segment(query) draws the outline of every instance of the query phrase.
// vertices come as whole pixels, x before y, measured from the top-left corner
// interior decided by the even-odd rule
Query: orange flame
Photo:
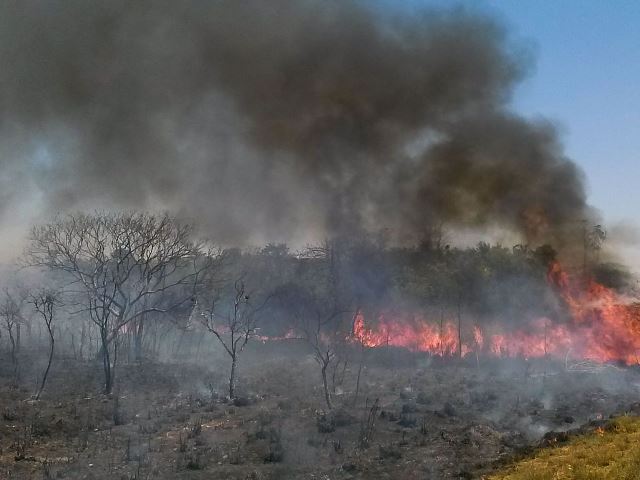
[[[629,365],[640,363],[640,303],[634,303],[606,287],[591,280],[585,288],[584,282],[574,281],[557,262],[551,265],[548,274],[548,280],[557,290],[571,312],[569,320],[561,323],[548,318],[540,318],[528,323],[525,328],[518,331],[507,331],[490,334],[477,325],[473,327],[473,339],[460,344],[457,323],[451,320],[435,323],[423,318],[392,318],[387,314],[381,315],[372,326],[365,325],[364,316],[360,313],[355,317],[352,338],[366,347],[395,346],[442,356],[465,355],[471,352],[481,352],[488,355],[506,357],[520,356],[527,358],[550,356],[563,357],[567,355],[600,362],[622,362]]]

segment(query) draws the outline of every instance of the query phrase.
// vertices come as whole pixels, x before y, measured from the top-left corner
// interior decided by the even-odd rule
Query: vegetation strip
[[[486,480],[533,480],[556,479],[588,479],[592,480],[607,479],[638,479],[640,474],[640,417],[623,416],[613,420],[604,427],[598,427],[589,433],[571,437],[567,443],[540,449],[531,456],[519,461],[496,474],[489,476]]]

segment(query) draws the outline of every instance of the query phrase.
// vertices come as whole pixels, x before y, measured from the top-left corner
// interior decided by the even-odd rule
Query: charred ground
[[[226,398],[225,379],[213,361],[207,367],[179,361],[123,365],[119,372],[119,388],[111,395],[100,395],[101,371],[97,364],[62,357],[54,366],[46,395],[39,401],[30,400],[33,385],[27,382],[9,388],[13,372],[7,357],[3,358],[2,419],[0,468],[4,478],[64,478],[121,479],[167,478],[289,479],[302,478],[370,479],[397,478],[477,478],[535,444],[562,441],[564,436],[548,432],[564,431],[634,409],[640,383],[640,373],[634,368],[579,366],[547,361],[484,359],[459,363],[388,348],[376,351],[363,374],[360,397],[354,405],[355,370],[349,367],[336,380],[333,411],[326,410],[315,363],[300,343],[282,353],[282,345],[256,344],[247,351],[238,397],[231,402]],[[30,368],[24,368],[25,379],[38,374]]]
[[[68,215],[34,228],[23,269],[10,275],[0,303],[3,329],[1,468],[7,478],[221,478],[238,479],[323,478],[475,478],[534,445],[562,440],[563,432],[634,408],[640,382],[632,352],[637,340],[637,307],[629,274],[600,260],[600,242],[586,243],[577,283],[559,265],[558,254],[549,246],[507,248],[483,243],[471,248],[449,247],[439,234],[417,247],[391,247],[378,236],[334,238],[294,253],[282,244],[252,250],[220,249],[192,240],[192,229],[171,217],[137,212]],[[620,330],[601,335],[620,314]]]

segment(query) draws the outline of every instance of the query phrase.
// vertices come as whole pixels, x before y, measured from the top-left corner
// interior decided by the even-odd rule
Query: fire
[[[260,335],[262,334],[255,335],[255,339],[256,338],[263,343],[271,341],[295,340],[300,339],[301,337],[295,333],[294,329],[290,328],[284,335],[280,336],[274,336]]]
[[[400,318],[396,315],[383,314],[369,325],[361,313],[356,316],[353,327],[352,338],[366,347],[395,346],[439,356],[465,355],[475,352],[493,356],[530,358],[550,356],[562,358],[569,356],[601,362],[621,362],[629,365],[640,363],[640,303],[635,302],[592,280],[587,281],[572,279],[556,261],[549,269],[548,279],[568,308],[569,318],[561,321],[548,318],[539,318],[527,323],[524,328],[514,331],[501,330],[498,325],[473,326],[471,335],[464,332],[464,324],[460,335],[457,320],[451,319],[434,322],[422,317]]]

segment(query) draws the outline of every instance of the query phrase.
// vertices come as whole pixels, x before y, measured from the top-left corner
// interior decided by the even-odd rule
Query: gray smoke
[[[530,55],[510,44],[506,31],[490,17],[462,10],[426,10],[415,16],[387,13],[355,0],[201,0],[169,1],[25,0],[0,3],[0,160],[4,175],[0,178],[5,217],[30,194],[39,198],[36,208],[51,211],[82,208],[165,208],[199,221],[220,241],[242,243],[254,240],[278,240],[363,229],[391,228],[398,236],[418,236],[436,222],[465,225],[498,224],[535,238],[551,238],[588,214],[581,172],[564,155],[552,124],[531,122],[508,110],[512,89],[528,70]]]

